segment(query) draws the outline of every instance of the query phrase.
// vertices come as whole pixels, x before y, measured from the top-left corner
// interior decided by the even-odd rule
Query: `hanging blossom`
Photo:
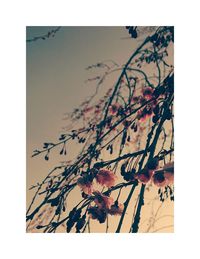
[[[153,159],[148,162],[146,167],[139,173],[135,175],[136,180],[137,179],[144,184],[148,183],[152,177],[155,171],[158,167],[159,165],[159,161],[158,157],[154,157]]]
[[[142,91],[143,97],[147,100],[148,100],[152,99],[153,95],[153,89],[150,87],[145,87]]]
[[[119,112],[117,111],[122,108],[120,104],[116,103],[112,105],[109,107],[109,110],[110,114],[115,115]]]
[[[157,100],[155,99],[154,98],[153,93],[153,89],[150,87],[145,87],[142,91],[142,96],[136,97],[139,99],[139,103],[142,105],[143,104],[147,101],[148,101],[152,99],[152,101],[147,104],[144,108],[140,109],[137,113],[138,116],[137,117],[140,122],[143,122],[150,118],[154,115],[154,108],[155,108],[157,104]]]
[[[117,177],[113,172],[107,169],[100,169],[96,176],[96,180],[100,185],[105,186],[109,188],[115,185],[115,184]]]
[[[135,175],[135,179],[136,179],[142,183],[145,184],[149,182],[152,178],[153,183],[158,187],[162,187],[173,184],[174,182],[174,166],[173,162],[171,163],[166,164],[163,168],[159,169],[156,168],[158,168],[158,164],[156,164],[155,159],[148,165],[147,163],[147,167],[142,170],[141,172]]]
[[[85,194],[91,195],[94,189],[93,188],[93,184],[91,180],[92,179],[88,179],[90,178],[86,176],[88,175],[81,177],[77,180],[77,184]]]
[[[124,205],[120,203],[116,202],[112,205],[111,206],[111,207],[108,212],[110,215],[122,215],[124,209]]]
[[[135,175],[135,179],[136,179],[142,183],[145,184],[149,182],[153,174],[153,171],[151,170],[149,170],[146,168],[144,169],[139,173]]]
[[[124,207],[124,205],[123,204],[119,204],[118,201],[114,201],[112,197],[107,196],[103,194],[98,191],[97,191],[93,193],[94,195],[94,200],[95,206],[90,206],[89,210],[88,208],[88,213],[92,219],[95,219],[99,221],[99,223],[104,223],[108,215],[112,215],[116,216],[118,215],[122,215]]]
[[[106,210],[111,208],[111,207],[114,203],[114,201],[112,197],[107,196],[103,194],[98,191],[95,191],[94,193],[93,191],[94,197],[95,195],[94,202],[100,209],[106,209]]]
[[[151,102],[147,104],[144,108],[140,109],[137,113],[137,117],[140,122],[143,122],[150,118],[154,115],[154,108],[156,107],[157,103],[157,101],[156,100],[152,100]]]
[[[146,107],[143,109],[139,110],[137,114],[138,114],[138,117],[137,117],[140,122],[144,122],[145,121],[153,116],[153,112],[152,107]]]
[[[154,173],[153,178],[153,183],[157,186],[159,187],[163,187],[174,183],[174,163],[172,162],[167,164],[160,170],[158,170]]]
[[[94,191],[94,186],[93,188],[94,181],[92,180],[96,179],[97,183],[101,185],[109,188],[115,185],[115,184],[117,177],[113,172],[107,169],[101,169],[97,171],[96,168],[95,170],[91,170],[91,172],[90,173],[80,177],[77,181],[77,184],[85,194],[91,195]]]
[[[94,195],[94,202],[96,206],[92,206],[88,209],[88,213],[92,219],[96,219],[100,222],[98,223],[104,223],[106,219],[109,209],[111,209],[111,207],[114,203],[114,201],[112,197],[107,196],[103,194],[98,191],[97,191],[93,193]]]

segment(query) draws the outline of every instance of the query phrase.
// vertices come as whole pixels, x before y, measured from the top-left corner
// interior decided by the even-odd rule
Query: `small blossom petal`
[[[153,90],[151,87],[145,87],[143,90],[143,95],[146,100],[150,100],[152,98]]]
[[[153,174],[153,171],[151,170],[149,170],[145,168],[146,169],[144,169],[139,173],[135,175],[136,180],[137,179],[144,184],[148,183],[150,180]]]
[[[103,194],[98,191],[92,193],[96,196],[95,197],[94,201],[97,206],[102,209],[104,208],[105,209],[110,209],[111,207],[114,203],[114,201],[112,197],[107,196]]]
[[[153,176],[153,181],[156,186],[161,187],[174,183],[174,163],[172,162],[165,164],[164,167],[162,169],[155,171],[154,175]]]
[[[110,215],[122,215],[124,207],[124,205],[120,203],[121,204],[118,204],[114,203],[116,204],[112,205],[108,212],[109,212]]]
[[[109,107],[109,111],[112,115],[116,115],[118,111],[121,107],[121,105],[117,103],[115,104],[114,104]]]
[[[106,169],[100,169],[96,176],[96,181],[103,186],[105,186],[109,188],[115,185],[115,182],[117,178],[115,174],[111,171]]]
[[[174,174],[175,173],[171,172],[164,171],[164,176],[166,180],[167,184],[173,184],[174,182]]]
[[[81,177],[77,180],[77,184],[85,194],[91,195],[93,191],[93,185],[91,181],[88,181],[86,177]]]

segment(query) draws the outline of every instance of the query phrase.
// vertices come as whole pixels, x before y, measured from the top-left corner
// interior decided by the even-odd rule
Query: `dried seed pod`
[[[84,226],[86,222],[86,215],[84,215],[84,216],[80,218],[77,222],[76,227],[77,232],[79,232]]]

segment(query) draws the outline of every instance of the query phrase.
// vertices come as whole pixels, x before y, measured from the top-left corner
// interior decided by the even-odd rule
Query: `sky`
[[[30,186],[40,182],[54,166],[60,164],[60,158],[57,153],[53,153],[48,162],[44,160],[44,156],[31,157],[33,150],[42,148],[43,142],[53,142],[57,140],[66,122],[63,119],[65,113],[73,110],[73,108],[78,107],[85,98],[91,95],[95,92],[94,83],[84,83],[91,75],[85,68],[92,64],[105,60],[113,60],[119,64],[124,64],[137,46],[139,42],[128,38],[127,30],[123,27],[61,27],[54,37],[46,40],[40,40],[27,43],[27,69],[26,67],[27,81],[27,205],[30,204],[33,192],[29,191]],[[27,40],[43,34],[56,27],[27,27]],[[166,204],[166,210],[172,211],[171,204]],[[118,78],[114,75],[112,80],[108,81],[110,85]],[[93,226],[100,232],[105,231],[100,228]],[[75,145],[72,149],[76,149]]]
[[[28,154],[27,183],[27,187],[35,183],[36,177],[41,180],[46,173],[46,169],[50,168],[54,161],[50,162],[48,166],[44,165],[43,157],[30,158],[34,149],[41,147],[44,142],[52,141],[57,139],[65,122],[63,121],[64,113],[72,111],[74,107],[78,107],[83,100],[94,92],[94,85],[84,83],[91,76],[85,68],[100,61],[111,59],[120,64],[125,63],[135,47],[135,42],[127,38],[127,31],[122,27],[113,27],[110,29],[107,27],[64,27],[57,33],[55,37],[45,41],[39,40],[35,42],[27,43],[27,150]],[[43,34],[55,27],[27,27],[27,39]]]

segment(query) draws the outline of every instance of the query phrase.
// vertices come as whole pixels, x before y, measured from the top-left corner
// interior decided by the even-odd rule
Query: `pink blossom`
[[[136,180],[137,179],[141,182],[145,184],[150,180],[150,177],[147,175],[143,174],[139,174],[136,176]]]
[[[175,183],[174,182],[174,174],[175,173],[171,172],[164,171],[164,176],[168,185],[171,184]]]
[[[168,184],[173,184],[174,182],[174,162],[169,162],[171,163],[167,163],[163,168],[164,172],[164,175]]]
[[[137,179],[144,184],[148,183],[150,180],[153,174],[153,171],[151,170],[149,170],[145,168],[146,169],[144,169],[139,173],[135,175],[136,180]]]
[[[93,191],[93,187],[92,182],[87,179],[87,177],[81,177],[77,180],[77,184],[85,194],[91,195]]]
[[[112,115],[116,115],[118,111],[121,107],[121,105],[117,103],[115,104],[114,104],[109,107],[109,111]]]
[[[156,186],[161,187],[174,183],[174,165],[172,161],[171,163],[167,163],[162,169],[155,171],[155,172],[153,176],[153,182]]]
[[[156,171],[153,176],[153,183],[158,187],[162,187],[167,185],[166,179],[164,175],[164,173],[161,169],[161,171]]]
[[[143,122],[147,120],[148,119],[153,116],[153,113],[151,107],[149,107],[148,111],[146,108],[142,109],[137,112],[138,116],[137,117],[139,121]]]
[[[109,212],[110,215],[122,215],[124,207],[124,205],[120,203],[119,204],[117,203],[116,205],[116,203],[112,205],[108,212]]]
[[[150,100],[152,98],[153,90],[151,87],[145,87],[142,92],[143,92],[143,95],[146,100]]]
[[[110,187],[114,186],[115,184],[116,178],[117,178],[115,174],[111,171],[106,169],[100,169],[96,176],[96,179],[98,183],[109,188]]]
[[[86,113],[90,112],[93,108],[94,107],[87,107],[83,109],[83,112]]]
[[[98,207],[98,208],[103,209],[110,209],[111,207],[114,203],[114,201],[112,197],[107,196],[103,194],[98,191],[92,193],[95,195],[94,201],[95,203]]]

